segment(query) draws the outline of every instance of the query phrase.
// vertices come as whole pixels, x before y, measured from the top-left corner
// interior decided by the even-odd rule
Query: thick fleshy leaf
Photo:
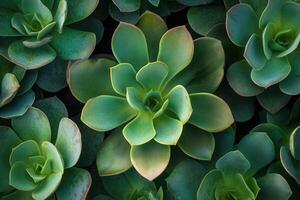
[[[154,13],[147,11],[140,16],[138,23],[137,21],[137,27],[138,27],[142,30],[145,35],[148,46],[149,57],[150,61],[155,61],[157,58],[157,56],[159,48],[159,44],[160,40],[163,35],[168,29],[166,24],[162,18],[158,15]],[[155,27],[155,29],[152,28]]]
[[[145,112],[141,111],[136,117],[135,119],[134,119],[125,126],[123,130],[123,134],[126,139],[129,143],[131,145],[140,145],[144,144],[148,142],[155,137],[156,132],[154,128],[153,119],[153,117],[151,113],[146,111]]]
[[[132,12],[138,10],[140,8],[140,4],[141,4],[140,0],[126,0],[128,1],[120,0],[113,0],[114,3],[118,8],[121,12]]]
[[[29,91],[23,95],[15,97],[13,101],[11,103],[0,109],[0,117],[3,118],[8,119],[21,116],[26,112],[33,103],[35,99],[35,93],[31,90]]]
[[[40,18],[41,22],[40,23],[44,25],[46,25],[52,21],[53,19],[51,12],[40,0],[21,0],[18,5],[21,11],[25,14],[31,14],[33,13],[37,14]]]
[[[129,87],[127,88],[126,89],[126,99],[128,103],[131,107],[137,111],[141,111],[144,110],[146,105],[144,104],[143,99],[141,95],[141,92],[137,89],[133,87]]]
[[[10,164],[12,165],[17,162],[22,162],[26,163],[27,162],[29,157],[38,156],[41,154],[39,147],[39,144],[33,140],[27,140],[21,143],[17,146],[12,149],[9,160]]]
[[[232,151],[228,153],[227,153],[216,162],[216,168],[222,171],[226,174],[231,173],[238,173],[242,174],[246,173],[247,170],[250,169],[250,163],[240,151]]]
[[[171,80],[174,76],[188,66],[192,60],[193,57],[194,47],[193,39],[188,31],[185,26],[180,26],[169,30],[163,35],[160,41],[159,47],[159,51],[157,59],[159,61],[161,61],[167,64],[169,68],[169,73],[167,79],[167,80]]]
[[[43,46],[38,48],[27,48],[23,45],[21,41],[16,41],[9,46],[8,51],[8,55],[11,61],[17,64],[27,70],[35,69],[46,65],[52,62],[56,57],[56,53],[50,46],[46,45]]]
[[[77,22],[78,23],[72,25],[73,28],[81,30],[81,31],[90,32],[94,33],[96,36],[96,44],[99,44],[103,37],[104,31],[104,27],[103,23],[99,19],[92,16],[83,21]]]
[[[263,93],[258,96],[257,97],[258,100],[261,106],[269,112],[275,114],[273,113],[277,113],[280,110],[286,105],[287,105],[291,97],[291,96],[285,94],[281,92],[277,85],[273,86],[264,91]]]
[[[276,33],[276,29],[274,24],[273,23],[269,23],[264,29],[262,34],[263,48],[264,53],[267,59],[271,59],[271,57],[273,53],[271,47],[270,49],[270,44],[272,41],[274,37],[275,39]]]
[[[161,144],[168,145],[176,145],[181,135],[183,128],[183,124],[182,122],[178,120],[173,118],[166,115],[162,115],[154,119],[153,124],[154,122],[154,126],[156,133],[156,134],[154,138],[155,141]]]
[[[189,156],[195,159],[202,160],[210,160],[212,157],[215,147],[215,142],[214,138],[212,134],[204,131],[194,126],[190,125],[185,125],[184,128],[183,132],[178,143],[178,145],[183,152]]]
[[[296,95],[300,94],[300,81],[299,77],[300,73],[300,63],[299,65],[300,52],[295,52],[289,56],[289,62],[291,66],[291,71],[287,78],[283,80],[283,81],[279,83],[280,90],[286,94],[291,95]]]
[[[51,167],[50,169],[52,173],[58,173],[63,172],[64,169],[63,162],[62,158],[60,154],[56,148],[53,144],[47,141],[46,141],[41,144],[41,150],[43,155],[46,159],[46,163],[47,162],[51,163]],[[47,170],[46,168],[45,170]]]
[[[279,152],[280,147],[282,146],[283,140],[286,136],[286,133],[280,127],[275,125],[276,124],[267,123],[263,123],[258,125],[251,130],[251,132],[263,132],[267,133],[270,138],[273,142],[275,146],[276,150],[276,152]]]
[[[192,104],[193,112],[188,122],[206,131],[211,132],[219,132],[226,129],[232,124],[234,120],[231,112],[229,107],[224,100],[212,94],[206,93],[198,93],[190,95],[191,102]]]
[[[69,62],[58,59],[55,60],[55,61],[40,69],[39,72],[37,81],[37,85],[44,90],[48,91],[49,92],[57,92],[67,86],[66,77],[66,70]]]
[[[273,0],[271,1],[269,0],[267,5],[262,14],[259,21],[259,27],[261,27],[261,28],[267,25],[268,23],[277,22],[280,20],[281,20],[281,9],[283,5],[286,1],[287,0]]]
[[[1,169],[0,178],[0,192],[6,193],[7,192],[12,189],[9,185],[9,174],[10,168],[9,159],[11,152],[12,149],[20,143],[21,143],[21,141],[17,136],[14,131],[10,128],[5,126],[0,126],[0,140],[2,148],[0,152],[0,156],[2,160],[2,162],[0,162],[0,171]]]
[[[224,192],[225,194],[225,198],[226,196],[227,191],[231,191],[227,193],[231,196],[233,196],[233,198],[240,199],[250,200],[255,199],[259,189],[255,180],[256,179],[250,179],[250,180],[246,182],[246,181],[242,174],[233,174],[223,178],[225,179],[217,186],[215,193],[216,198],[219,199],[223,199],[224,197]],[[251,188],[251,186],[255,188],[256,189]]]
[[[241,60],[231,65],[227,71],[227,79],[229,84],[233,90],[237,93],[242,96],[248,97],[255,96],[263,92],[265,88],[262,88],[256,85],[251,79],[251,68],[247,62],[246,60]]]
[[[140,15],[140,14],[139,10],[132,12],[127,12],[125,13],[120,11],[116,5],[112,2],[109,2],[108,9],[109,14],[113,19],[117,21],[129,23],[134,24],[136,24],[139,19]]]
[[[67,118],[62,118],[60,122],[58,130],[57,139],[55,145],[62,157],[64,162],[64,168],[69,168],[75,165],[77,162],[79,158],[81,151],[82,146],[81,135],[80,131],[76,124],[71,120]]]
[[[140,196],[137,194],[141,194],[142,195],[142,197],[145,191],[146,195],[150,193],[151,196],[155,196],[154,195],[157,191],[155,184],[152,182],[147,180],[140,175],[133,169],[131,169],[126,172],[116,176],[103,177],[102,180],[105,190],[109,195],[115,199],[122,200],[128,200],[126,199],[131,198],[136,199],[133,197]]]
[[[59,172],[60,173],[53,173],[47,176],[47,178],[40,183],[35,189],[32,193],[32,197],[35,199],[45,199],[49,197],[55,190],[58,186],[62,178],[63,173]]]
[[[86,0],[83,2],[80,0],[66,0],[68,8],[67,6],[68,13],[67,15],[66,24],[70,24],[75,22],[80,21],[89,16],[96,8],[99,2],[99,0]]]
[[[19,88],[20,88],[20,85],[15,75],[11,73],[6,73],[3,78],[1,82],[1,86],[0,101],[0,105],[1,107],[6,105],[6,104],[10,103],[17,93]]]
[[[215,144],[215,149],[213,155],[212,161],[217,161],[220,157],[233,150],[233,148],[235,140],[235,132],[234,128],[230,127],[224,131],[220,132],[222,133],[214,134]]]
[[[9,184],[15,188],[19,190],[26,191],[30,191],[36,188],[37,186],[37,185],[30,176],[25,169],[29,166],[25,164],[26,163],[19,161],[21,162],[17,162],[12,165],[9,176]]]
[[[105,131],[113,129],[121,125],[136,116],[136,111],[132,109],[124,98],[117,97],[113,96],[103,95],[91,99],[86,103],[83,109],[81,117],[82,121],[88,126],[96,130],[101,131]]]
[[[115,93],[112,87],[110,80],[110,68],[117,64],[109,59],[101,58],[99,59],[94,59],[78,61],[74,63],[68,67],[67,76],[67,80],[72,93],[78,100],[84,103],[91,98],[103,94],[111,95]],[[93,85],[93,87],[90,86]]]
[[[180,85],[176,86],[171,90],[167,96],[169,103],[167,109],[173,112],[178,117],[180,121],[184,124],[188,121],[193,111],[190,98],[188,93],[184,87]]]
[[[194,40],[194,55],[192,60],[188,67],[184,69],[181,73],[174,77],[171,81],[166,87],[171,88],[179,84],[185,86],[185,87],[189,93],[204,92],[209,92],[213,93],[217,89],[221,82],[223,78],[224,74],[225,56],[223,47],[221,41],[214,38],[206,37],[202,37]]]
[[[267,61],[267,59],[263,51],[262,40],[257,34],[252,34],[252,35],[248,41],[245,48],[244,56],[247,61],[253,68],[258,70],[262,69],[265,65]]]
[[[256,12],[258,16],[260,16],[265,8],[267,4],[268,0],[238,0],[242,3],[245,3],[250,5]]]
[[[91,129],[83,123],[80,119],[80,114],[78,114],[71,118],[77,125],[79,127],[81,134],[82,145],[82,149],[79,160],[78,161],[76,166],[82,167],[86,167],[91,165],[95,162],[97,155],[98,152],[105,135],[104,133],[96,131],[92,129]]]
[[[126,88],[131,87],[139,88],[139,85],[136,79],[136,72],[132,65],[129,63],[121,63],[115,66],[110,69],[110,73],[112,86],[115,91],[116,92],[121,95],[124,96],[126,95]]]
[[[5,37],[20,36],[21,34],[15,29],[11,26],[11,23],[13,16],[11,13],[4,13],[2,14],[1,12],[0,25],[2,27],[0,31],[0,36]]]
[[[121,128],[114,130],[102,144],[98,153],[96,162],[99,175],[102,176],[107,176],[116,175],[126,171],[132,166],[130,158],[130,146],[123,136]]]
[[[232,89],[229,85],[225,84],[220,87],[219,87],[216,93],[216,95],[223,99],[229,106],[232,112],[235,121],[240,122],[245,122],[249,120],[254,116],[256,108],[256,98],[254,97],[245,97],[241,96],[234,91]]]
[[[155,62],[149,63],[139,70],[137,74],[136,75],[136,80],[144,86],[147,91],[150,90],[156,91],[159,90],[168,74],[168,67],[165,63],[159,61]]]
[[[31,71],[27,71],[26,72],[24,76],[21,81],[21,87],[19,88],[17,96],[23,95],[31,89],[37,80],[38,74],[38,70],[29,70]],[[24,70],[24,73],[25,71],[22,67],[19,67],[19,68]],[[17,75],[18,77],[18,72],[16,73]],[[21,73],[22,75],[22,72]]]
[[[196,199],[196,195],[198,187],[200,184],[207,171],[206,167],[205,167],[197,162],[192,160],[187,160],[178,164],[172,172],[166,179],[167,185],[168,190],[173,197],[185,199]]]
[[[237,148],[247,159],[250,163],[251,167],[247,172],[248,174],[252,175],[256,173],[256,172],[272,162],[274,160],[275,156],[275,150],[274,145],[272,141],[265,132],[254,132],[245,136],[240,142],[237,147]]]
[[[261,189],[258,195],[257,199],[260,200],[274,199],[279,200],[289,200],[292,194],[292,191],[287,181],[279,174],[271,173],[259,179],[258,180],[258,184]]]
[[[297,127],[292,133],[290,137],[290,149],[291,153],[296,160],[300,160],[300,127]]]
[[[13,118],[11,122],[13,128],[21,139],[24,140],[34,140],[39,143],[41,143],[44,141],[50,141],[51,139],[51,129],[49,121],[46,115],[40,110],[36,108],[32,107],[23,115],[23,116],[15,118]]]
[[[62,179],[60,184],[55,193],[56,198],[59,200],[77,200],[86,199],[87,195],[88,192],[92,182],[92,180],[91,176],[88,171],[83,169],[77,168],[74,167],[65,171]]]
[[[60,0],[58,4],[56,12],[54,16],[54,21],[56,22],[58,31],[60,33],[62,32],[63,28],[67,15],[67,5],[68,7],[67,2],[66,0]]]
[[[284,168],[288,173],[290,176],[296,180],[299,185],[300,182],[300,172],[299,168],[300,166],[299,161],[296,161],[293,157],[288,148],[284,147],[281,147],[280,152],[280,157],[281,163]]]
[[[170,153],[170,146],[162,145],[154,141],[152,141],[145,144],[138,146],[132,146],[131,148],[130,155],[131,161],[135,169],[144,177],[149,180],[152,180],[159,176],[165,169],[169,163],[171,151]]]
[[[287,58],[277,58],[273,57],[269,60],[268,60],[264,67],[262,69],[258,70],[253,69],[251,73],[251,77],[254,82],[259,86],[266,88],[270,87],[270,86],[280,82],[288,76],[291,70],[291,66]]]
[[[95,48],[96,42],[96,37],[94,33],[86,32],[73,29],[64,27],[63,31],[61,34],[57,34],[53,36],[53,39],[50,44],[56,50],[57,56],[64,60],[72,60],[85,59],[89,57],[91,55]]]
[[[226,24],[228,35],[232,42],[239,46],[245,46],[250,37],[253,33],[258,33],[258,19],[255,12],[254,11],[248,4],[238,4],[234,6],[227,12]]]
[[[207,35],[207,34],[212,27],[218,24],[223,23],[224,23],[226,15],[226,12],[223,6],[217,5],[206,5],[208,6],[204,6],[194,7],[190,8],[187,14],[187,16],[189,24],[193,30],[199,34],[203,35]]]
[[[129,63],[137,70],[138,70],[143,66],[149,62],[148,48],[147,45],[146,39],[144,33],[137,27],[133,25],[122,22],[121,22],[115,31],[113,36],[112,39],[112,50],[114,55],[120,64],[121,63]],[[135,45],[138,44],[140,45]]]
[[[63,117],[68,117],[68,112],[66,107],[62,101],[55,96],[53,97],[41,99],[37,101],[34,103],[34,107],[35,107],[43,111],[46,115],[47,116],[50,123],[52,133],[51,138],[52,141],[56,141],[57,134],[60,121]]]
[[[210,172],[206,174],[201,183],[198,189],[197,194],[197,200],[215,200],[215,190],[217,186],[222,179],[222,173],[218,170],[214,169],[216,170],[211,170]]]

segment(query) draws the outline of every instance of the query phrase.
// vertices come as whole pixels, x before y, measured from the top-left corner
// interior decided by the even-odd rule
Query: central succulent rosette
[[[0,29],[1,54],[11,61],[27,69],[32,69],[41,67],[52,62],[57,56],[61,59],[66,60],[70,60],[86,58],[91,54],[96,42],[95,34],[78,30],[68,26],[84,19],[90,15],[97,6],[98,1],[92,0],[85,1],[82,5],[78,5],[78,1],[58,0],[53,0],[49,1],[41,0],[5,0],[0,2],[1,30]],[[67,49],[79,48],[78,47],[82,48],[76,52]]]
[[[176,144],[181,134],[183,125],[189,120],[192,112],[192,108],[189,95],[184,87],[180,85],[173,87],[169,92],[165,90],[165,84],[169,73],[167,64],[157,61],[146,65],[136,72],[132,65],[127,63],[121,63],[111,68],[111,78],[114,90],[121,96],[111,96],[105,95],[97,97],[88,102],[87,106],[88,110],[83,110],[83,120],[89,124],[92,123],[86,115],[94,109],[88,106],[96,102],[97,109],[101,109],[103,114],[98,117],[105,120],[107,109],[113,109],[120,112],[120,116],[111,121],[105,121],[94,127],[101,131],[110,130],[119,126],[118,122],[121,117],[123,122],[130,121],[123,129],[124,136],[131,145],[139,145],[144,144],[153,139],[159,143],[169,145]],[[172,128],[172,134],[168,133]]]
[[[141,17],[136,25],[121,22],[115,31],[112,40],[112,50],[117,62],[102,58],[76,62],[69,67],[68,74],[68,81],[72,92],[76,98],[85,103],[81,116],[81,120],[90,127],[98,131],[114,131],[100,148],[97,164],[100,175],[114,175],[126,171],[132,166],[143,176],[150,180],[154,179],[164,171],[169,162],[171,154],[171,145],[178,145],[187,154],[197,159],[204,160],[210,160],[214,149],[214,141],[212,133],[223,131],[233,123],[233,117],[228,106],[222,99],[208,92],[214,92],[221,82],[224,71],[224,53],[220,41],[212,38],[201,38],[194,41],[190,34],[184,26],[175,27],[169,30],[162,18],[151,12],[145,12]],[[197,141],[194,146],[187,143],[192,140]],[[205,151],[198,144],[203,143]],[[96,85],[92,90],[91,84]],[[117,158],[122,159],[121,163]],[[208,62],[205,58],[210,58]]]

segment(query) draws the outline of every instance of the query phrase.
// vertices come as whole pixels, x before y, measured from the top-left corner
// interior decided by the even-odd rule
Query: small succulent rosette
[[[226,22],[227,33],[231,41],[238,46],[244,48],[244,59],[232,64],[229,68],[227,74],[227,78],[230,85],[239,95],[247,97],[253,96],[257,96],[258,100],[263,107],[270,112],[276,113],[288,103],[290,96],[300,94],[299,79],[298,73],[300,53],[297,49],[300,39],[300,27],[298,21],[300,10],[300,4],[296,2],[287,0],[280,0],[244,1],[244,0],[229,9],[227,13]],[[273,101],[269,100],[272,95]]]
[[[93,200],[134,200],[138,199],[145,200],[164,200],[164,192],[161,186],[158,190],[154,182],[148,180],[139,175],[135,170],[129,170],[122,174],[114,176],[104,177],[98,177],[98,179],[101,179],[102,186],[100,185],[94,186],[95,188],[96,196],[91,199]],[[133,184],[127,184],[129,183],[135,183]],[[101,194],[98,194],[100,190]]]
[[[2,0],[0,3],[0,21],[1,25],[0,36],[0,54],[9,60],[26,69],[35,69],[46,65],[58,58],[64,60],[74,60],[86,58],[90,56],[96,44],[96,37],[94,33],[77,29],[77,23],[81,22],[91,14],[98,5],[98,0],[85,0],[84,2],[79,0],[72,1],[68,0],[53,0],[49,1],[37,0]]]
[[[208,92],[214,92],[221,82],[224,71],[224,53],[220,41],[212,38],[201,38],[193,41],[192,37],[184,26],[177,27],[168,30],[164,21],[158,16],[150,12],[144,12],[136,26],[121,22],[114,33],[112,40],[112,49],[118,64],[108,59],[102,59],[79,61],[70,66],[68,73],[68,82],[74,96],[79,100],[86,103],[83,109],[81,119],[88,126],[98,131],[107,131],[114,130],[112,134],[104,141],[97,160],[100,175],[111,175],[118,174],[127,170],[132,166],[143,176],[150,180],[155,178],[162,173],[168,164],[171,152],[170,146],[178,144],[185,153],[197,159],[210,160],[214,149],[214,140],[212,132],[220,132],[229,127],[233,122],[233,117],[228,106],[222,99]],[[90,84],[96,86],[91,89]]]
[[[1,160],[0,165],[1,170],[0,179],[0,192],[3,199],[32,199],[41,200],[50,197],[57,189],[62,181],[67,177],[68,180],[72,180],[72,176],[76,176],[82,173],[80,169],[72,168],[78,160],[81,152],[81,134],[76,124],[67,118],[62,118],[59,124],[55,143],[52,143],[53,136],[48,118],[41,110],[31,107],[23,116],[12,119],[11,123],[13,129],[5,126],[0,127],[0,139],[2,147],[0,153]],[[65,195],[62,191],[67,192],[72,195],[66,188],[70,187],[70,183],[64,181],[64,183],[57,194],[59,198]],[[75,181],[71,183],[77,184]]]
[[[227,134],[217,139],[224,144],[217,150],[220,156],[215,163],[215,167],[210,164],[198,162],[191,160],[184,161],[177,165],[173,171],[167,179],[169,193],[176,195],[182,194],[184,199],[211,200],[268,200],[272,199],[287,200],[291,197],[292,193],[290,186],[283,176],[277,173],[266,173],[265,169],[272,163],[275,158],[275,148],[273,143],[269,136],[263,132],[253,132],[246,135],[234,148],[234,138]],[[190,173],[193,169],[193,175]],[[184,180],[189,177],[188,181]]]
[[[108,5],[109,14],[116,20],[131,23],[136,23],[139,19],[140,15],[147,10],[154,12],[162,16],[169,16],[172,12],[176,12],[181,10],[188,6],[193,6],[204,5],[209,4],[213,2],[213,0],[192,0],[194,1],[186,0],[144,0],[146,1],[138,0],[127,1],[117,0],[109,0]],[[100,6],[101,8],[101,3]]]
[[[18,66],[8,61],[0,56],[0,80],[1,84],[0,107],[0,118],[9,119],[23,115],[27,110],[33,103],[35,99],[35,94],[31,89],[37,79],[37,71],[27,71],[21,67]]]
[[[300,114],[299,110],[300,106],[300,100],[299,97],[293,106],[291,110],[287,108],[285,108],[280,111],[275,115],[267,114],[267,122],[260,124],[253,128],[252,132],[259,131],[267,133],[272,140],[275,145],[278,156],[278,158],[280,157],[281,164],[287,173],[299,184],[300,182],[300,158],[299,154],[300,150],[299,151],[300,145],[300,122],[299,118]],[[278,171],[279,171],[279,167],[275,167]]]

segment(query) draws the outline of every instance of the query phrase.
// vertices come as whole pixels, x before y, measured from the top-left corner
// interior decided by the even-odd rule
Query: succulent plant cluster
[[[82,0],[1,0],[0,6],[0,200],[163,200],[300,200],[300,194],[300,64],[300,51],[298,46],[300,41],[300,1],[293,0]]]

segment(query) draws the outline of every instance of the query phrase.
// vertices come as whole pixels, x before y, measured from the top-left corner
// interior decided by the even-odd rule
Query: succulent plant
[[[35,95],[31,88],[36,81],[37,77],[37,71],[27,71],[20,67],[12,63],[1,57],[0,58],[0,76],[1,84],[0,107],[0,118],[4,118],[7,119],[23,115],[27,110],[33,103],[35,98]]]
[[[73,28],[74,23],[81,21],[90,15],[98,5],[98,0],[88,0],[84,1],[76,0],[53,0],[49,1],[41,0],[3,0],[0,4],[1,27],[0,36],[0,54],[9,60],[27,69],[33,69],[41,67],[50,63],[57,57],[63,60],[72,60],[88,58],[94,49],[96,42],[96,38],[94,33],[82,31]]]
[[[60,182],[64,182],[61,191],[68,187],[68,183],[63,179],[71,179],[70,175],[74,174],[74,170],[81,176],[83,170],[72,168],[78,160],[81,152],[81,137],[79,129],[74,122],[67,118],[62,118],[59,124],[56,141],[52,144],[52,137],[50,124],[46,115],[39,109],[32,107],[22,116],[12,119],[11,124],[13,129],[6,126],[1,126],[0,131],[0,140],[2,146],[0,168],[1,168],[0,193],[3,193],[3,199],[18,199],[18,196],[23,198],[44,200],[54,193],[59,186]]]
[[[259,131],[267,133],[272,140],[275,145],[277,153],[283,167],[290,176],[296,181],[300,184],[300,168],[299,166],[300,162],[299,155],[299,151],[300,143],[299,145],[300,125],[299,117],[300,115],[299,111],[300,105],[300,99],[298,98],[291,110],[287,108],[283,109],[274,115],[269,113],[267,115],[267,119],[266,123],[259,124],[252,129],[252,132]]]
[[[208,163],[202,161],[198,162],[194,160],[185,160],[181,162],[174,168],[172,172],[167,178],[167,193],[172,194],[173,198],[180,197],[183,199],[214,200],[225,200],[229,199],[242,200],[265,200],[274,199],[285,200],[290,199],[292,192],[288,182],[281,174],[267,171],[266,168],[270,166],[274,160],[276,155],[275,147],[273,141],[266,133],[261,130],[254,130],[242,138],[237,145],[234,145],[235,135],[235,131],[231,127],[227,132],[216,135],[216,148],[214,158]]]
[[[252,166],[248,159],[238,150],[232,151],[226,154],[217,161],[216,165],[216,169],[210,171],[203,179],[198,190],[197,200],[205,199],[210,200],[228,200],[232,199],[241,200],[265,200],[274,199],[287,200],[291,197],[292,192],[287,182],[280,174],[272,173],[267,174],[264,176],[257,179],[252,176],[253,172],[249,172]]]
[[[163,200],[164,196],[162,188],[157,189],[155,183],[147,180],[139,175],[136,171],[132,170],[131,170],[119,175],[107,177],[101,177],[103,185],[103,188],[100,190],[102,194],[99,194],[92,199],[95,200],[131,200],[135,200],[139,199],[144,200]]]
[[[261,1],[240,1],[241,3],[235,5],[227,11],[226,24],[228,35],[232,42],[237,45],[244,48],[244,59],[235,63],[228,68],[227,78],[232,88],[239,94],[243,96],[256,96],[262,106],[270,112],[276,113],[288,103],[290,96],[300,94],[298,73],[299,53],[297,49],[300,39],[300,33],[297,21],[300,8],[300,4],[296,2],[283,0],[265,0]],[[270,97],[276,98],[276,101],[271,101]]]
[[[166,167],[170,158],[170,145],[176,145],[179,140],[181,150],[193,157],[199,159],[210,160],[214,147],[213,137],[210,132],[219,132],[229,127],[234,121],[230,110],[226,103],[218,97],[206,92],[213,92],[218,87],[223,75],[224,57],[221,42],[212,38],[201,38],[193,41],[189,32],[182,26],[167,30],[167,26],[160,17],[150,12],[146,12],[142,16],[136,26],[125,23],[120,23],[112,38],[112,50],[119,64],[107,59],[101,59],[82,61],[77,62],[70,66],[68,73],[68,82],[74,96],[86,103],[83,109],[81,118],[83,122],[93,129],[100,131],[109,131],[121,126],[104,142],[99,154],[99,170],[101,175],[111,175],[120,173],[130,168],[132,164],[141,175],[151,180],[158,176]],[[91,81],[99,80],[95,88],[90,88]],[[117,154],[124,161],[121,166],[116,158]],[[204,143],[201,147],[207,150],[201,150],[196,141]],[[112,149],[116,144],[120,150]],[[194,139],[194,144],[187,144]],[[193,132],[199,132],[198,136]],[[155,26],[155,31],[151,28]]]

